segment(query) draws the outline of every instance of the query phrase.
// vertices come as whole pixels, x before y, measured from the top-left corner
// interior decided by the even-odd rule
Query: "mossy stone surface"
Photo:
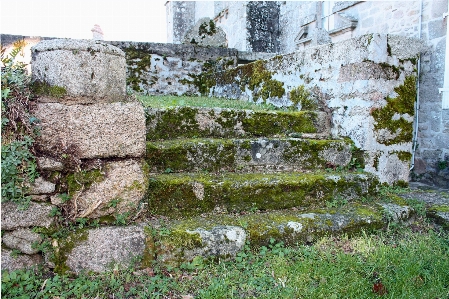
[[[170,108],[164,109],[146,108],[147,126],[147,140],[171,139],[180,137],[187,138],[220,137],[232,138],[233,137],[266,137],[276,135],[286,135],[290,133],[316,133],[321,131],[320,116],[315,112],[306,111],[290,112],[273,112],[225,109],[217,109],[186,107],[179,108]]]
[[[337,196],[350,200],[358,197],[376,194],[377,181],[373,176],[366,174],[331,174],[321,173],[309,174],[291,173],[269,174],[229,174],[221,175],[189,174],[166,174],[150,176],[148,195],[149,210],[154,214],[163,215],[173,218],[193,216],[219,209],[229,212],[235,212],[248,211],[255,208],[262,210],[275,210],[296,207],[324,206],[325,202]]]
[[[387,97],[387,105],[381,108],[375,109],[371,113],[375,121],[374,128],[378,133],[377,140],[378,142],[386,145],[390,145],[411,142],[413,133],[413,122],[403,117],[405,115],[412,118],[414,115],[414,106],[417,94],[416,91],[416,80],[415,76],[410,76],[405,79],[403,84],[393,89],[399,95],[394,98]],[[391,136],[384,137],[385,133],[386,130]]]

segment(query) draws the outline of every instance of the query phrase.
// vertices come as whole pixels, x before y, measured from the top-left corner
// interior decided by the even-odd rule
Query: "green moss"
[[[54,250],[54,257],[53,261],[55,265],[55,272],[60,274],[64,274],[70,269],[66,264],[67,258],[73,249],[82,242],[88,239],[88,229],[79,229],[71,233],[67,236],[56,240],[58,245]]]
[[[272,72],[267,70],[264,62],[258,59],[258,61],[219,72],[213,71],[211,69],[203,70],[203,73],[197,76],[195,75],[188,75],[193,79],[183,82],[186,84],[192,84],[198,87],[202,95],[208,94],[210,89],[214,86],[217,85],[238,84],[241,90],[244,91],[247,86],[253,93],[254,101],[260,98],[264,100],[274,97],[282,97],[285,93],[283,83],[272,78]]]
[[[68,189],[68,196],[72,196],[78,191],[82,189],[82,188],[87,189],[95,182],[101,182],[104,178],[104,174],[98,169],[87,171],[82,171],[69,174],[66,178]]]
[[[312,169],[319,168],[324,169],[329,162],[322,155],[324,151],[332,149],[336,152],[349,152],[351,143],[347,141],[312,140],[297,139],[289,141],[290,146],[285,149],[282,157],[287,163],[294,164],[300,164],[302,169]],[[348,166],[346,165],[332,165],[335,166]]]
[[[242,124],[244,130],[254,136],[267,136],[279,134],[294,133],[313,133],[317,132],[316,126],[317,118],[317,114],[313,112],[297,111],[299,112],[279,112],[275,113],[265,112],[255,112],[248,117],[243,119]]]
[[[300,103],[301,107],[301,110],[315,110],[319,107],[317,107],[317,103],[311,98],[311,96],[310,92],[305,89],[304,85],[301,85],[296,88],[290,91],[289,96],[290,94],[290,99],[293,103],[293,108],[296,108]]]
[[[57,85],[52,86],[45,82],[39,82],[37,81],[32,84],[31,88],[34,94],[38,95],[39,96],[48,96],[53,97],[60,98],[64,97],[67,93],[66,89],[64,87],[56,86]]]
[[[414,76],[410,76],[405,79],[404,84],[394,89],[398,96],[394,98],[387,97],[387,105],[381,108],[373,110],[371,113],[375,121],[374,128],[380,134],[376,137],[378,142],[387,145],[397,144],[412,141],[413,129],[413,123],[401,117],[398,119],[393,119],[396,114],[402,115],[407,113],[410,117],[414,115],[414,105],[416,98],[416,84]],[[386,130],[395,137],[392,138],[384,138],[381,130]]]
[[[343,177],[335,175],[330,177],[325,174],[246,174],[208,175],[180,175],[176,174],[155,176],[151,179],[148,194],[149,206],[153,213],[171,217],[192,216],[207,212],[211,212],[217,205],[225,208],[230,212],[249,211],[255,206],[262,210],[281,209],[299,206],[303,207],[323,205],[325,201],[331,199],[336,194],[345,194],[349,196],[364,196],[366,192],[376,193],[376,181],[368,175],[366,179],[357,176],[347,175]],[[202,188],[201,198],[195,191],[195,187],[198,183]],[[368,191],[365,185],[369,186]]]
[[[149,82],[145,79],[144,72],[147,72],[151,66],[151,54],[144,49],[139,49],[133,46],[127,48],[123,48],[124,53],[125,51],[126,57],[125,55],[127,66],[127,85],[131,87],[134,91],[139,92],[143,92],[141,85],[148,85]]]
[[[399,159],[400,160],[404,162],[410,162],[412,158],[412,154],[410,152],[406,151],[395,151],[391,153],[394,154],[396,154]]]
[[[146,161],[160,172],[169,169],[173,172],[184,171],[195,171],[204,170],[213,172],[227,170],[232,170],[235,165],[235,160],[236,148],[232,140],[216,139],[182,139],[160,142],[147,142]]]
[[[284,135],[295,132],[300,133],[313,133],[317,132],[318,120],[318,116],[316,112],[307,111],[287,112],[276,112],[260,111],[250,112],[243,110],[222,110],[217,117],[211,108],[209,112],[210,119],[214,119],[221,126],[216,126],[201,128],[197,120],[198,111],[202,108],[181,107],[183,108],[171,108],[158,110],[152,109],[153,113],[147,113],[147,140],[155,140],[177,138],[228,137],[240,137],[261,136]],[[202,112],[207,114],[207,110],[203,109]]]

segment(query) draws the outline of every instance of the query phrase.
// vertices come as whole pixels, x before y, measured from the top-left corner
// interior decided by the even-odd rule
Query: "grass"
[[[270,246],[260,248],[257,252],[250,250],[249,246],[230,261],[211,261],[198,258],[177,268],[167,268],[155,263],[152,268],[140,269],[116,270],[102,274],[82,274],[77,277],[61,276],[36,270],[2,272],[2,298],[215,298],[415,298],[449,298],[449,233],[434,232],[427,223],[423,221],[410,227],[398,226],[393,230],[383,231],[371,234],[364,233],[358,237],[325,237],[315,244],[310,246],[303,245],[288,249],[273,239]]]
[[[256,104],[256,103],[247,101],[218,98],[208,97],[179,96],[147,96],[137,95],[137,98],[142,102],[144,106],[148,107],[159,108],[165,108],[179,106],[183,107],[186,106],[193,107],[216,108],[246,109],[251,110],[259,111],[276,110],[281,110],[275,106],[271,104]]]

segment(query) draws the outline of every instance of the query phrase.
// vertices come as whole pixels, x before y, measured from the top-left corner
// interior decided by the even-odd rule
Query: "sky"
[[[166,0],[0,0],[0,33],[7,34],[30,36],[38,36],[81,39],[92,39],[92,29],[96,23],[101,27],[105,40],[118,41],[166,42],[166,11],[165,6]]]

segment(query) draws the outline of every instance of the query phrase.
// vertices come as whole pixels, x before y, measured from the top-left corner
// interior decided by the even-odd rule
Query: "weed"
[[[348,203],[348,200],[341,197],[342,196],[337,196],[328,201],[326,201],[326,206],[329,208],[336,208],[344,206]]]

